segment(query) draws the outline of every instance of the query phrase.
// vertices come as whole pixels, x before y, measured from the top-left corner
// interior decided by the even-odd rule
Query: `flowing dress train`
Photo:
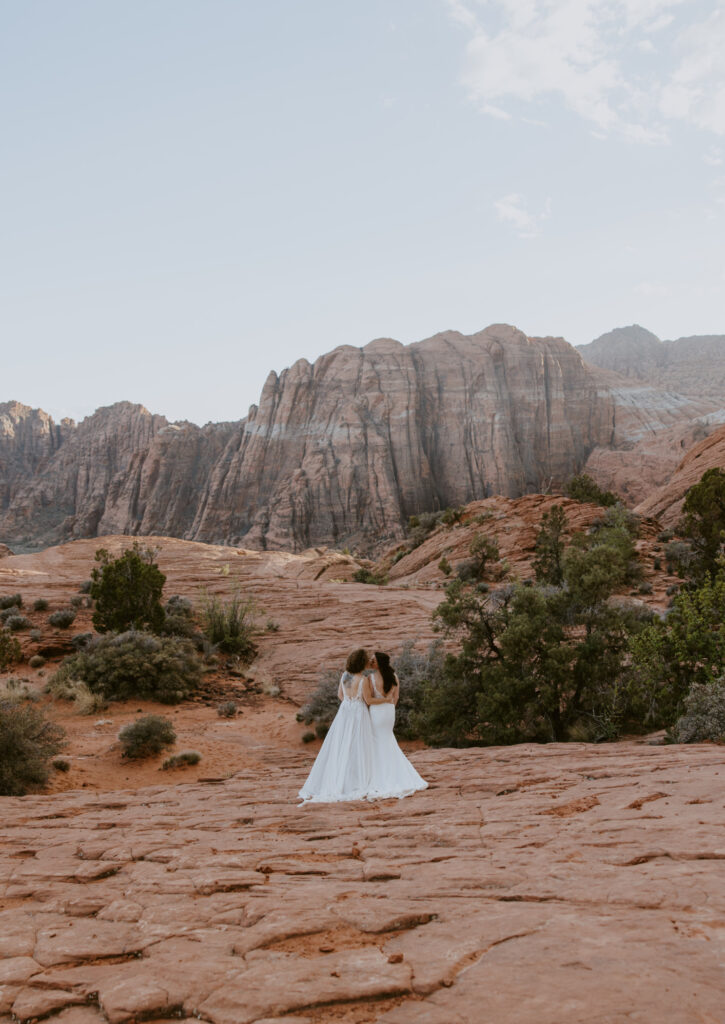
[[[373,743],[371,720],[368,708],[362,697],[364,676],[344,673],[341,679],[338,693],[341,698],[341,703],[307,779],[298,796],[305,802],[335,802],[364,799],[368,794],[372,763]]]
[[[428,783],[422,778],[399,747],[393,731],[395,720],[395,705],[392,703],[370,704],[370,719],[372,727],[373,745],[372,770],[370,780],[368,798],[373,799],[393,797],[401,798],[428,787]],[[383,697],[376,683],[377,672],[370,679],[375,696]]]

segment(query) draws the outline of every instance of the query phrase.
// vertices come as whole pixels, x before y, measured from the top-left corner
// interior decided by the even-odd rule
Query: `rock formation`
[[[673,527],[680,518],[683,503],[687,490],[699,481],[706,470],[717,467],[725,470],[725,426],[720,426],[714,433],[702,440],[688,451],[665,484],[655,490],[637,506],[636,512],[648,516],[656,516],[665,526]]]
[[[18,402],[11,401],[0,404],[0,515],[7,509],[14,494],[18,487],[33,477],[38,470],[59,448],[63,439],[74,427],[73,421],[67,420],[57,426],[49,415],[38,409],[32,409]]]
[[[384,338],[358,349],[345,345],[310,363],[302,359],[280,375],[270,374],[259,402],[241,423],[210,425],[174,424],[126,402],[102,410],[58,436],[58,443],[24,473],[14,472],[3,479],[7,508],[0,522],[0,538],[11,543],[28,538],[38,544],[111,532],[134,534],[161,533],[211,542],[275,549],[351,543],[374,546],[399,537],[408,515],[496,494],[512,497],[557,486],[582,469],[593,452],[630,448],[656,434],[711,412],[714,403],[656,390],[587,364],[563,338],[529,338],[511,326],[495,325],[469,337],[450,331],[409,346]],[[25,465],[19,455],[6,463]]]
[[[587,363],[616,372],[626,377],[644,382],[656,388],[710,401],[718,406],[725,405],[725,335],[715,335],[682,337],[673,341],[661,341],[657,336],[637,324],[608,332],[587,345],[578,346],[578,350]]]

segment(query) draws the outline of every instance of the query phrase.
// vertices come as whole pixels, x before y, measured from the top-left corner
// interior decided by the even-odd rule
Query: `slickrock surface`
[[[725,753],[719,746],[661,747],[622,743],[608,746],[562,745],[419,752],[412,757],[431,789],[402,801],[295,807],[295,794],[311,762],[305,754],[271,752],[267,762],[225,781],[92,795],[78,792],[3,800],[0,860],[0,1023],[37,1019],[75,1024],[195,1018],[214,1024],[364,1024],[580,1024],[585,1021],[672,1024],[722,1024],[724,1011],[725,893],[723,820]]]
[[[233,424],[171,424],[140,406],[120,402],[58,432],[56,450],[45,444],[41,460],[24,456],[28,446],[18,413],[6,432],[0,417],[0,538],[28,546],[108,533],[157,534],[271,550],[300,550],[317,544],[362,545],[375,550],[400,537],[408,515],[498,494],[513,497],[559,485],[584,466],[594,449],[631,449],[644,439],[713,411],[713,401],[659,390],[586,364],[576,350],[561,338],[531,338],[509,325],[494,325],[468,337],[452,330],[408,346],[381,338],[361,348],[342,346],[310,363],[303,359],[267,380],[258,406],[251,406],[248,417]],[[668,459],[659,476],[653,483],[664,482]],[[46,416],[42,429],[57,430]]]
[[[687,490],[699,481],[706,470],[713,468],[725,469],[725,425],[690,449],[681,461],[666,484],[657,489],[638,505],[637,511],[644,515],[658,517],[665,526],[673,526],[680,518],[684,499]]]
[[[167,576],[164,595],[182,594],[198,604],[204,592],[229,597],[238,589],[257,600],[260,626],[259,654],[249,671],[258,683],[279,685],[283,695],[301,705],[316,685],[322,668],[342,666],[350,650],[357,646],[396,650],[408,639],[430,640],[433,636],[430,616],[441,599],[441,591],[424,589],[398,590],[347,582],[360,565],[353,557],[322,549],[296,554],[285,552],[261,552],[178,540],[166,537],[150,537],[143,540],[158,550],[158,565]],[[112,536],[74,542],[33,554],[11,556],[0,560],[0,594],[20,592],[32,625],[17,635],[27,654],[37,651],[47,657],[70,652],[69,634],[90,629],[90,612],[81,611],[71,630],[48,630],[48,612],[39,615],[30,610],[37,597],[51,600],[50,612],[66,605],[95,565],[94,554],[99,545],[117,554],[131,545],[128,536]],[[30,642],[29,631],[36,626],[43,626],[43,639],[38,645]],[[263,631],[268,619],[278,626],[277,631]]]

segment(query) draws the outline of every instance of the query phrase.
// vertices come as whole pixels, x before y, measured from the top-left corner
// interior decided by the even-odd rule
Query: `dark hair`
[[[397,681],[394,670],[390,664],[390,658],[387,653],[375,651],[375,656],[379,671],[383,680],[384,691],[386,694],[395,686]]]
[[[346,665],[346,670],[353,674],[359,674],[366,668],[368,661],[368,652],[364,649],[360,648],[352,651],[347,660]]]

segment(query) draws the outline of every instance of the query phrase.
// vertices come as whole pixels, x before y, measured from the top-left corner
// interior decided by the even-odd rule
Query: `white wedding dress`
[[[298,796],[305,802],[335,802],[364,799],[368,796],[373,754],[373,737],[370,713],[362,695],[364,674],[352,676],[347,672],[342,675],[338,691],[341,703],[307,779]]]
[[[428,786],[399,747],[394,734],[395,714],[395,705],[391,703],[371,704],[369,710],[372,727],[373,743],[372,768],[368,790],[368,799],[399,798],[407,796]],[[377,686],[378,673],[371,675],[372,688],[376,698],[385,696]]]

